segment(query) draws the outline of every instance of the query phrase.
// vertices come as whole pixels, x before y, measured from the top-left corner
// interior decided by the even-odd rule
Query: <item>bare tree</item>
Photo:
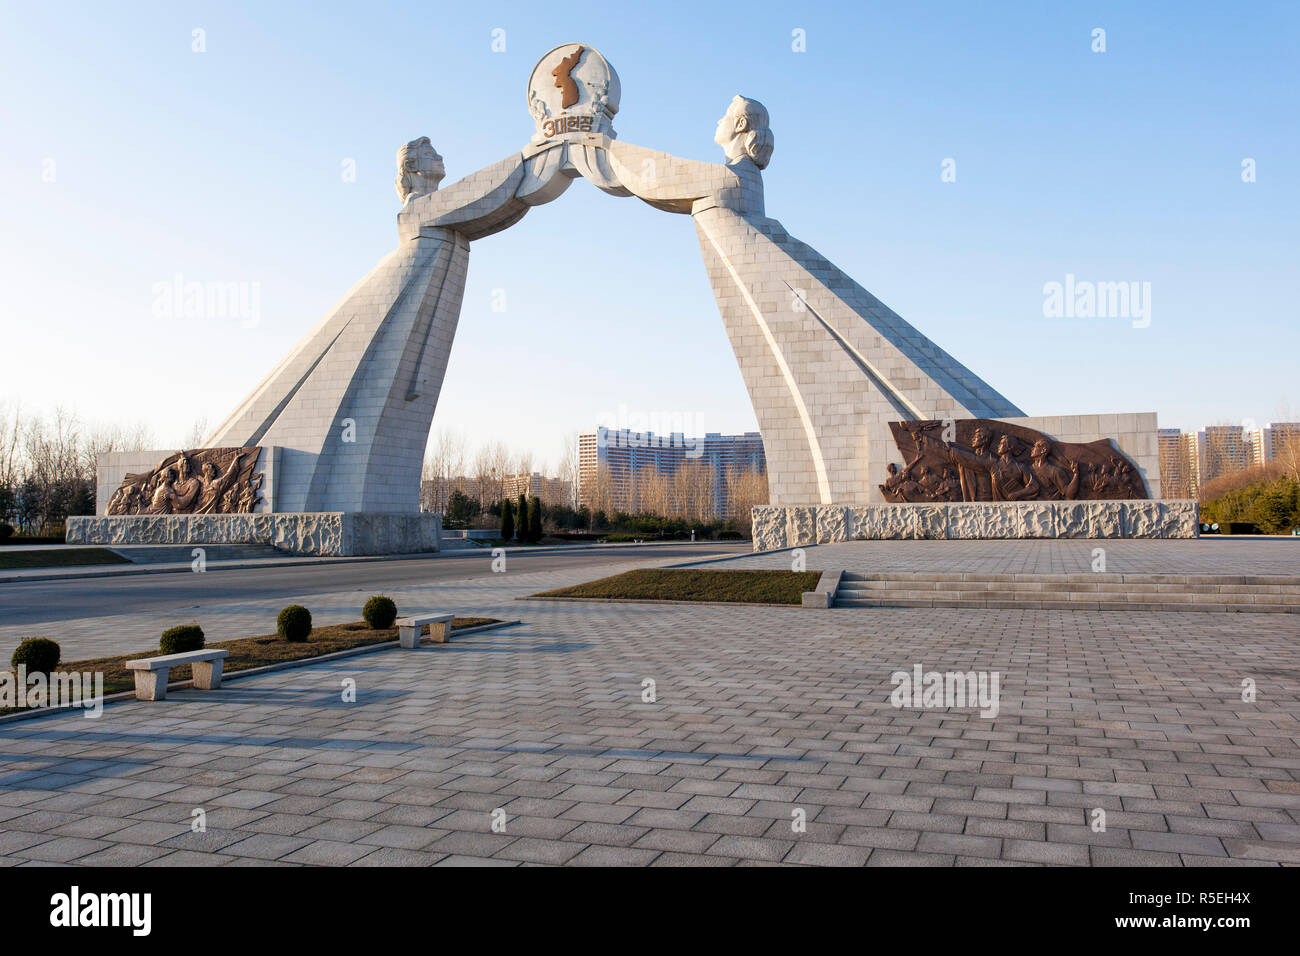
[[[1158,449],[1161,486],[1161,496],[1166,499],[1179,498],[1194,498],[1197,493],[1197,463],[1193,454],[1191,440],[1195,436],[1179,434],[1172,443],[1161,442]]]
[[[613,480],[607,465],[601,462],[597,467],[589,487],[583,490],[584,502],[592,512],[602,511],[608,514],[614,510],[615,500]]]
[[[466,462],[467,440],[462,433],[442,428],[431,439],[422,470],[421,506],[424,511],[444,514],[451,491],[457,490],[457,482],[463,474]]]
[[[752,533],[752,507],[769,504],[769,494],[767,474],[749,468],[741,469],[733,466],[727,470],[725,478],[727,487],[728,507],[728,516],[738,530],[747,536]]]
[[[680,510],[674,497],[673,479],[652,464],[639,468],[637,473],[639,505],[641,511],[666,517],[676,517]]]
[[[673,475],[673,494],[680,507],[680,517],[687,521],[710,521],[716,517],[716,480],[713,467],[705,461],[682,461]]]
[[[1279,408],[1279,414],[1272,431],[1272,448],[1273,460],[1279,463],[1289,476],[1300,483],[1300,424],[1294,416],[1288,403],[1284,401]]]
[[[209,431],[207,417],[200,417],[194,421],[184,441],[183,449],[192,449],[204,447],[204,443]]]
[[[559,503],[575,508],[579,506],[580,468],[580,460],[578,438],[577,433],[571,433],[564,439],[563,448],[558,468],[558,478],[565,486],[565,497]]]

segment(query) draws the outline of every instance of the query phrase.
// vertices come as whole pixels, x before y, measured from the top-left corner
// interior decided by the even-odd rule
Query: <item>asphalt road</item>
[[[486,549],[479,553],[454,552],[426,559],[272,567],[241,570],[210,570],[204,573],[171,573],[0,584],[0,625],[35,624],[206,604],[221,604],[369,588],[378,589],[479,577],[490,571],[491,553]],[[530,553],[526,550],[509,550],[507,557],[510,571],[538,571],[589,566],[596,578],[604,566],[634,561],[691,560],[718,554],[749,554],[751,543],[744,541]]]

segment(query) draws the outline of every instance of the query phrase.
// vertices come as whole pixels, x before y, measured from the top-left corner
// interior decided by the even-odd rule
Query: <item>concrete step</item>
[[[1262,604],[1300,607],[1300,595],[1286,594],[1242,594],[1230,592],[1202,593],[1163,592],[1158,594],[1133,594],[1055,589],[1030,592],[991,588],[975,592],[951,592],[907,589],[869,590],[840,588],[836,596],[837,605],[844,600],[860,600],[885,603],[901,600],[968,602],[995,601],[1058,601],[1127,604],[1227,604],[1247,607]]]
[[[1078,586],[1046,583],[1039,585],[1020,583],[973,585],[966,583],[959,585],[906,582],[891,582],[882,586],[875,583],[868,587],[865,582],[849,582],[848,587],[842,583],[837,593],[850,597],[881,598],[906,596],[926,597],[977,598],[994,592],[1012,597],[1019,596],[1031,599],[1054,595],[1083,595],[1095,600],[1185,600],[1244,599],[1249,603],[1300,603],[1300,589],[1269,588],[1253,586],[1182,586],[1164,585],[1126,586],[1122,585]]]
[[[970,609],[1040,609],[1102,611],[1106,610],[1125,611],[1250,613],[1279,613],[1300,614],[1300,606],[1292,605],[1264,604],[1244,605],[1238,604],[1201,603],[1029,600],[1022,598],[1010,601],[988,600],[912,599],[893,598],[876,600],[872,599],[840,599],[836,597],[834,608],[947,608]]]
[[[269,545],[247,544],[218,544],[196,545],[187,544],[183,545],[144,545],[116,546],[109,549],[138,564],[190,563],[193,559],[193,548],[203,547],[205,561],[249,560],[284,557],[284,553]]]
[[[1186,610],[1300,613],[1300,577],[1280,576],[1110,574],[1074,573],[1068,574],[903,572],[891,573],[844,572],[833,605],[837,607],[940,607],[1060,609]]]
[[[1084,572],[1060,573],[923,572],[863,572],[843,571],[841,577],[842,582],[893,582],[897,581],[947,583],[1014,583],[1018,582],[1041,583],[1146,584],[1160,585],[1203,584],[1300,588],[1300,576],[1276,575],[1141,574],[1131,573],[1096,573]]]
[[[439,551],[479,550],[483,548],[483,544],[472,539],[457,537],[448,538],[443,536],[439,541]]]

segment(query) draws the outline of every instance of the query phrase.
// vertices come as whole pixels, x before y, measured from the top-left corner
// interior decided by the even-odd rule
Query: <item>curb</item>
[[[813,548],[815,544],[795,545],[782,548],[759,551],[754,551],[732,555],[724,555],[683,563],[662,566],[666,569],[671,568],[689,568],[700,564],[742,559],[762,555],[766,556],[794,550]]]
[[[627,598],[623,599],[609,598],[549,596],[521,596],[513,599],[519,601],[535,600],[540,601],[621,604],[633,603],[642,604],[659,604],[689,606],[738,607],[784,608],[795,609],[800,608],[799,604],[748,602],[700,601],[644,598]]]
[[[400,560],[456,559],[474,557],[492,558],[492,547],[476,547],[404,554],[362,556],[286,558],[224,563],[214,562],[208,565],[208,571],[293,567],[305,567],[336,564],[367,563]],[[188,562],[162,565],[106,566],[96,570],[84,570],[26,576],[16,575],[0,576],[0,583],[30,583],[59,580],[90,579],[151,574],[180,573],[195,573]],[[506,547],[506,554],[535,554],[574,551],[653,547],[688,544],[693,542],[650,542],[641,544],[633,543],[552,545],[531,548]],[[725,555],[722,559],[747,556],[743,555]]]
[[[286,670],[398,648],[401,644],[397,640],[339,651],[324,655],[256,667],[222,674],[222,683],[278,671]],[[51,708],[46,707],[0,716],[0,726],[14,722],[53,716],[72,711],[85,711],[84,706],[69,704]],[[523,622],[518,619],[481,625],[454,631],[451,638],[518,625]],[[134,691],[125,691],[102,698],[102,706],[136,700]],[[167,691],[186,689],[192,687],[193,680],[168,683]]]

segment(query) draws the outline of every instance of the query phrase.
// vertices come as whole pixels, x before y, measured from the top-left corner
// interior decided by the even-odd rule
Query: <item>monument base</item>
[[[1139,538],[1192,538],[1198,535],[1198,501],[1189,499],[1165,500],[1111,500],[1014,502],[968,502],[839,506],[760,506],[753,508],[753,550],[762,551],[788,547],[859,540],[904,539]]]
[[[439,551],[441,515],[422,513],[356,512],[320,512],[316,513],[263,513],[196,515],[137,515],[68,517],[66,524],[66,540],[69,544],[124,545],[154,545],[265,544],[294,555],[353,556],[432,552]]]

